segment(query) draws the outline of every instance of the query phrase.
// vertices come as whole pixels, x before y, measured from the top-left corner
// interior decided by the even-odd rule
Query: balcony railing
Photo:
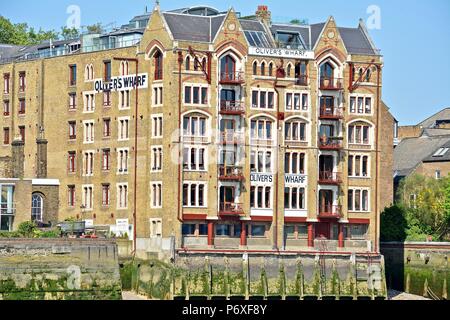
[[[321,77],[320,80],[320,84],[319,86],[320,90],[342,90],[343,88],[343,79],[341,78],[337,78]]]
[[[220,75],[220,83],[223,84],[241,84],[245,82],[244,75],[244,73],[242,72],[222,72]]]
[[[241,145],[245,143],[245,138],[243,134],[242,133],[234,132],[221,132],[220,141],[222,144],[231,145]]]
[[[244,179],[243,168],[236,166],[220,166],[219,169],[219,179],[223,181],[243,181]]]
[[[336,185],[338,185],[342,183],[342,177],[341,173],[328,171],[322,171],[320,172],[319,173],[319,184]]]
[[[14,203],[1,203],[0,206],[0,215],[9,216],[14,216],[16,211],[16,204]]]
[[[219,215],[237,216],[244,215],[243,204],[233,203],[220,203],[219,208]]]
[[[305,86],[309,85],[308,84],[308,79],[307,75],[300,75],[296,80],[296,85]]]
[[[320,109],[320,119],[329,119],[334,120],[332,119],[338,120],[343,119],[344,115],[343,110],[342,108],[328,107],[322,106]]]
[[[319,149],[324,150],[338,151],[342,149],[343,149],[343,142],[341,139],[337,138],[334,138],[322,137],[320,138],[319,139]]]
[[[320,205],[319,208],[319,215],[318,213],[319,218],[331,218],[338,219],[342,217],[342,206],[340,205]]]
[[[226,115],[241,115],[245,114],[245,108],[244,104],[240,101],[221,100],[220,105],[220,113]]]

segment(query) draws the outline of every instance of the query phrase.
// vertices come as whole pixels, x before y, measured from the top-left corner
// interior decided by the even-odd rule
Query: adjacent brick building
[[[334,252],[379,252],[379,214],[392,200],[392,145],[395,121],[382,101],[382,57],[374,45],[363,22],[356,28],[338,27],[333,17],[322,23],[308,25],[274,24],[267,7],[260,6],[254,17],[242,18],[233,10],[223,13],[207,7],[161,12],[157,6],[151,14],[137,17],[120,30],[108,35],[85,35],[81,39],[58,43],[61,52],[51,48],[8,48],[9,59],[2,62],[4,115],[0,120],[4,133],[4,144],[0,149],[4,170],[13,172],[10,157],[24,157],[22,177],[58,179],[58,206],[44,206],[42,221],[52,219],[57,210],[59,220],[70,217],[85,219],[96,227],[134,235],[139,252],[215,250],[222,251],[242,249],[263,250],[314,251],[318,248]],[[117,37],[114,44],[109,43],[111,36]]]

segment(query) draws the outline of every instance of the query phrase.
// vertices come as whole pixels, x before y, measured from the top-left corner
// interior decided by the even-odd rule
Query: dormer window
[[[277,32],[276,34],[276,38],[279,47],[289,49],[306,49],[301,37],[299,33]]]

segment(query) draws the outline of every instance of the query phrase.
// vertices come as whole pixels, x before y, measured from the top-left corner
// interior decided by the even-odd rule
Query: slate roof
[[[409,138],[403,139],[400,143],[394,150],[394,172],[397,172],[397,176],[407,176],[413,172],[422,161],[435,153],[438,149],[447,144],[450,143],[450,136],[439,136],[431,137],[424,136],[417,138]]]
[[[445,144],[439,147],[427,157],[422,161],[425,162],[445,162],[449,161],[450,163],[450,150],[449,150],[442,156],[435,156],[435,153],[440,150],[439,149],[443,148],[447,148],[450,149],[450,141]]]
[[[345,28],[339,27],[338,29],[342,38],[346,48],[349,53],[352,54],[373,55],[378,53],[373,49],[371,44],[369,40],[366,36],[361,28]]]
[[[420,123],[418,125],[424,128],[433,128],[436,124],[436,122],[443,121],[445,120],[450,121],[450,107],[442,110],[432,116]]]
[[[277,24],[273,24],[271,28],[273,35],[276,31],[280,31],[295,32],[300,34],[308,49],[311,49],[312,47],[310,36],[310,26],[302,25]]]

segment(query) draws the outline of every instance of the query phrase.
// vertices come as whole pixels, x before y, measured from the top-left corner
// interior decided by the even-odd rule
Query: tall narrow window
[[[26,88],[26,73],[24,72],[19,72],[19,92],[24,92]]]
[[[108,184],[103,184],[102,187],[102,205],[105,206],[109,206],[110,204],[110,185]]]
[[[26,110],[26,103],[25,99],[19,99],[19,106],[18,111],[19,115],[21,115],[25,114]]]
[[[26,134],[25,136],[25,126],[19,126],[19,133],[22,141],[25,143],[26,139],[25,141]]]
[[[10,141],[10,132],[9,128],[4,128],[3,131],[3,137],[4,135],[3,144],[5,145],[9,145]]]
[[[104,149],[102,153],[102,170],[105,171],[109,171],[110,169],[110,158],[111,154],[110,153],[110,149]]]
[[[163,56],[162,54],[158,49],[154,55],[154,64],[155,68],[154,77],[155,80],[162,80],[163,78]]]
[[[5,116],[9,116],[10,114],[10,105],[9,100],[5,100],[3,103],[3,115]]]
[[[68,188],[67,193],[68,200],[67,202],[69,207],[74,207],[75,205],[75,187],[74,185],[70,185],[66,188]]]
[[[77,81],[77,69],[76,65],[70,65],[69,68],[69,85],[71,86],[75,86]]]
[[[75,173],[76,169],[76,152],[74,151],[70,151],[68,154],[68,173]]]
[[[8,73],[6,74],[4,74],[4,92],[5,94],[9,94],[10,92],[10,74]]]
[[[105,82],[110,82],[111,80],[111,61],[105,61],[104,64],[104,78]]]

